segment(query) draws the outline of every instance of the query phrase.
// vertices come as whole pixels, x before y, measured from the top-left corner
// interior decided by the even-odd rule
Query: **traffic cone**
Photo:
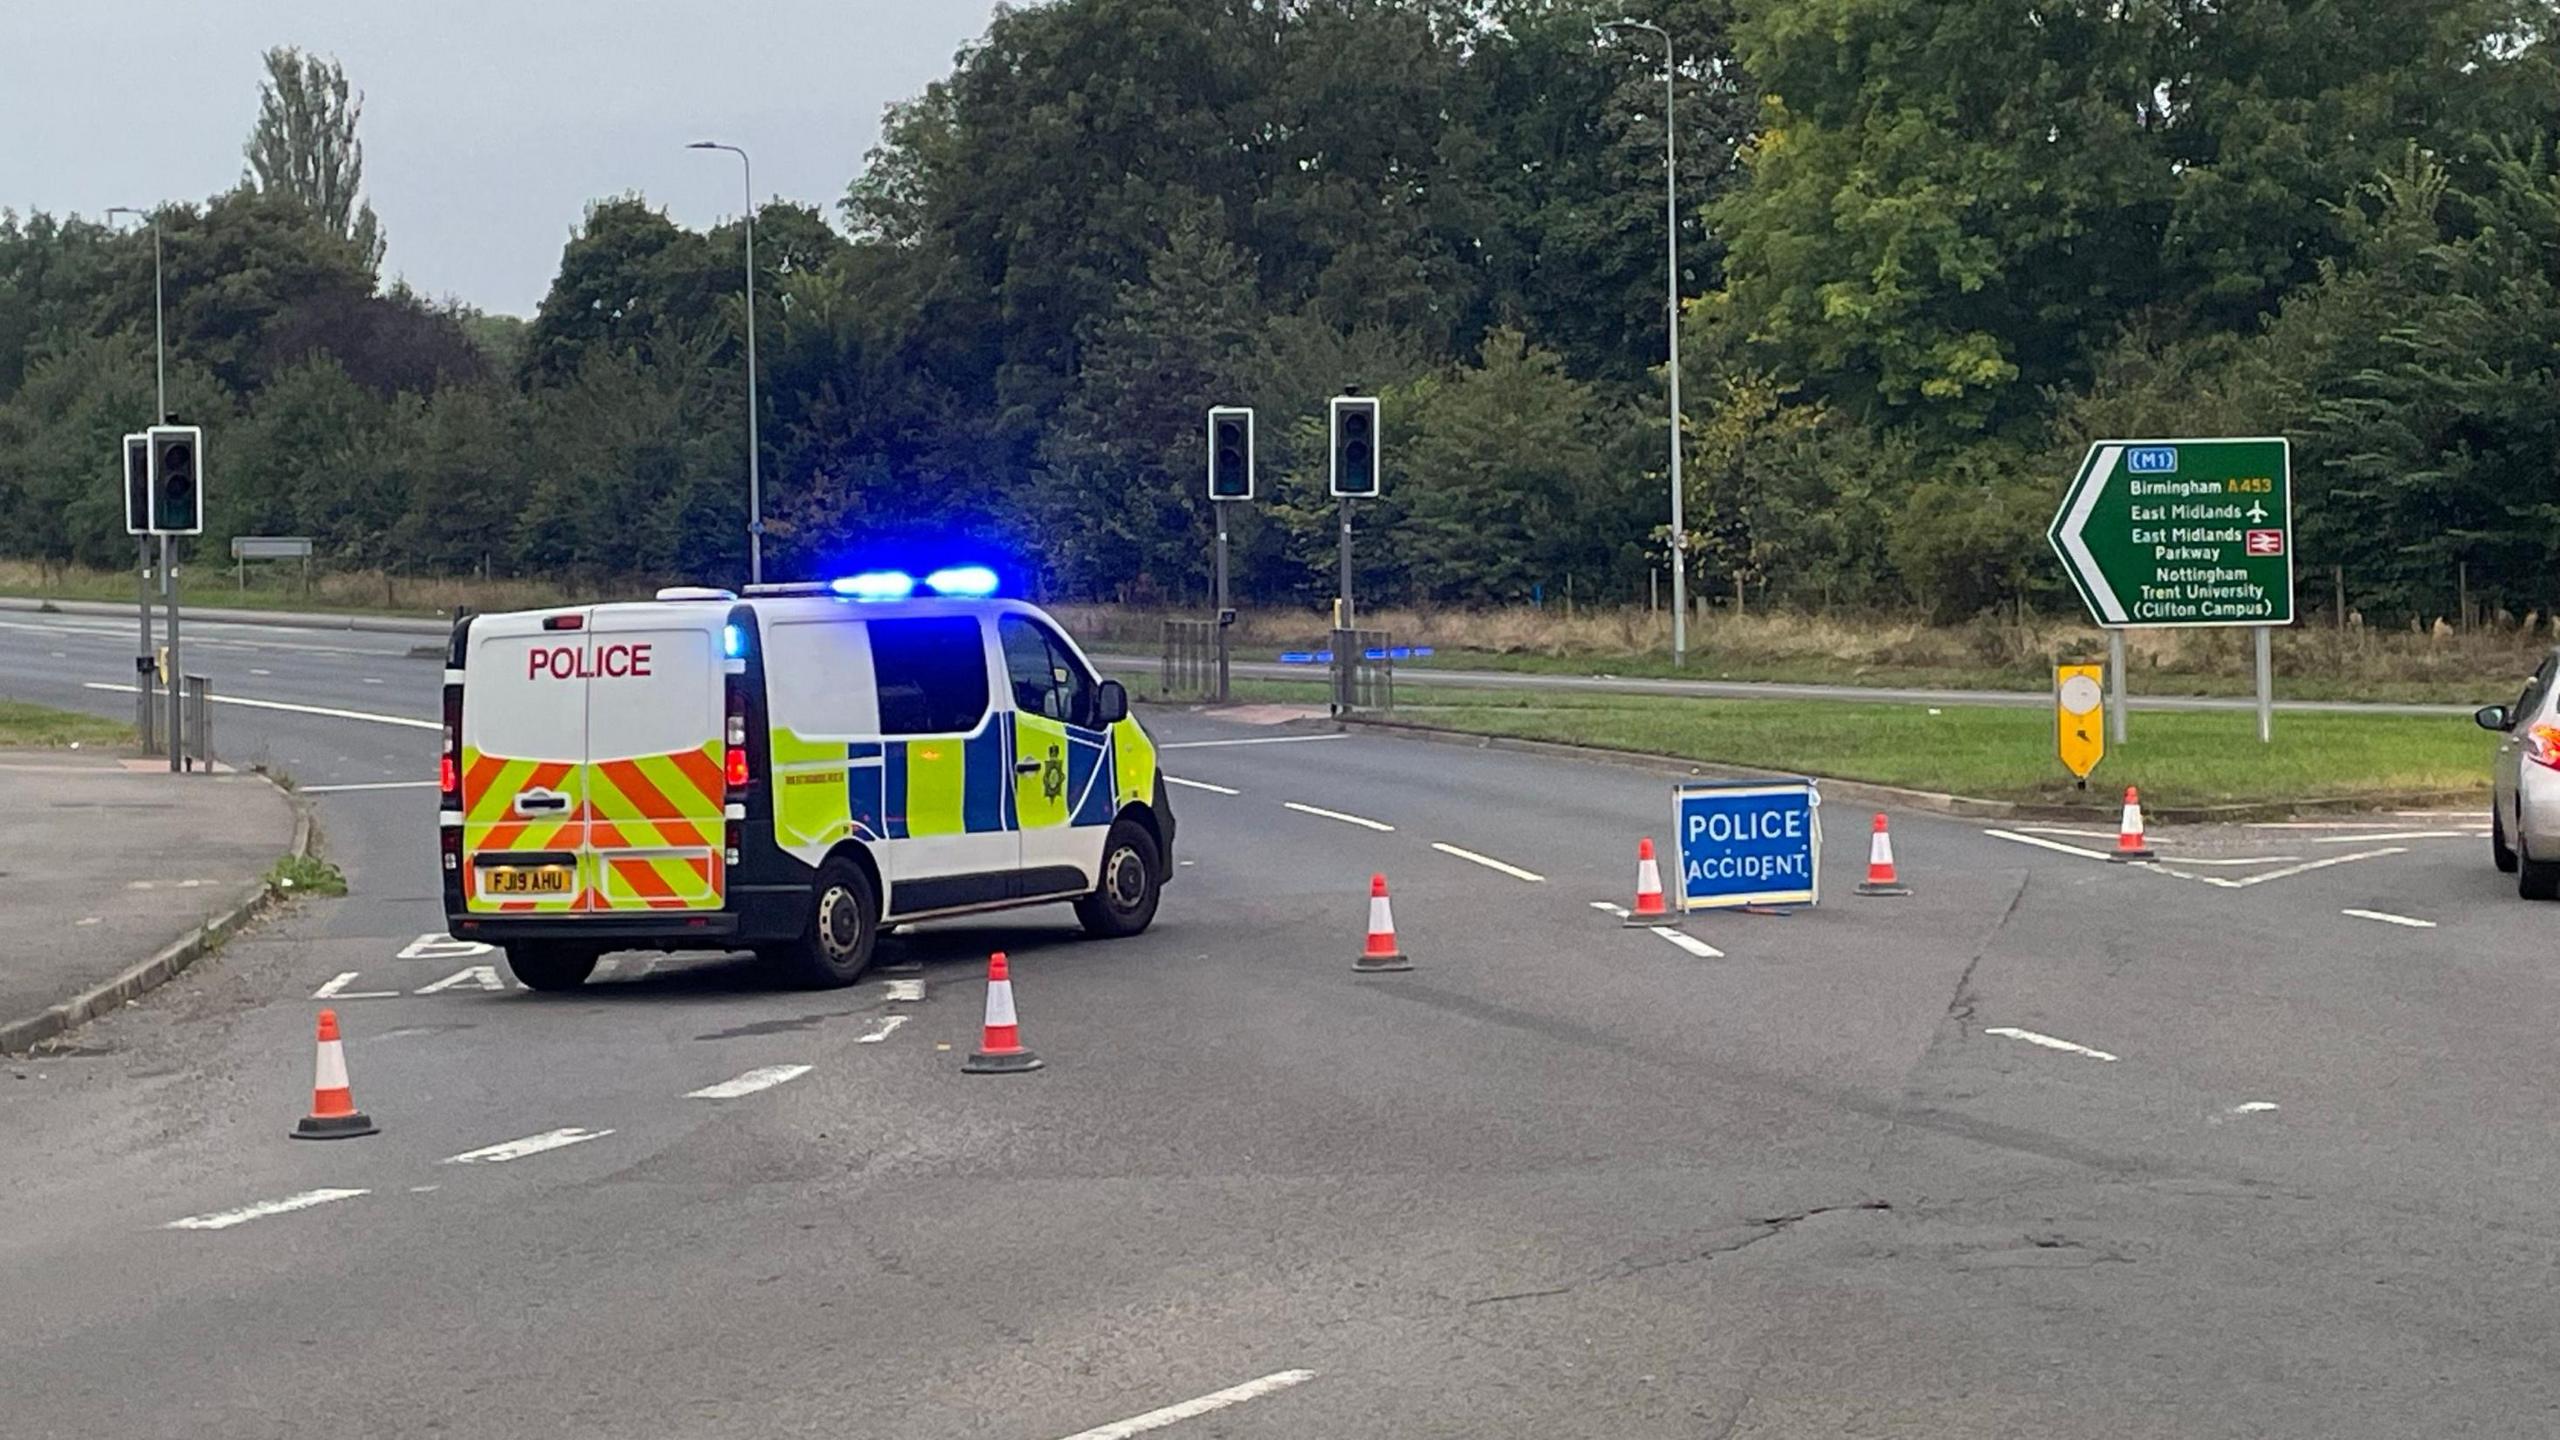
[[[2108,857],[2117,863],[2154,859],[2154,852],[2146,843],[2143,820],[2137,788],[2129,785],[2125,792],[2117,849]]]
[[[1859,894],[1871,896],[1907,896],[1912,892],[1899,882],[1892,850],[1886,814],[1877,813],[1873,820],[1869,862],[1866,877],[1856,888]]]
[[[1638,855],[1638,871],[1634,906],[1624,922],[1627,927],[1645,927],[1665,923],[1672,918],[1666,903],[1653,841],[1648,837],[1640,840]]]
[[[334,1010],[323,1009],[318,1016],[314,1090],[311,1111],[292,1132],[294,1138],[313,1139],[354,1138],[378,1133],[378,1127],[353,1105],[343,1047]]]
[[[982,1044],[962,1065],[964,1073],[1014,1073],[1040,1069],[1044,1062],[1020,1043],[1006,955],[999,951],[990,956]]]
[[[1376,874],[1372,880],[1367,939],[1363,951],[1353,964],[1357,973],[1379,973],[1411,970],[1413,966],[1398,945],[1391,913],[1387,883],[1383,874]]]

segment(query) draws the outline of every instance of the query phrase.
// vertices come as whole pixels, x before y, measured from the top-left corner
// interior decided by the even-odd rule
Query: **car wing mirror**
[[[2474,712],[2473,719],[2483,730],[2499,731],[2503,732],[2509,728],[2507,707],[2500,705],[2485,706]]]
[[[1125,687],[1119,680],[1107,679],[1101,682],[1096,699],[1097,716],[1101,724],[1106,726],[1127,718],[1129,711],[1129,696]]]

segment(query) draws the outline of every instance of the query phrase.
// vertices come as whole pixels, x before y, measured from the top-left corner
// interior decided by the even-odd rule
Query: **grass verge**
[[[348,888],[342,872],[330,862],[311,855],[290,855],[281,858],[272,866],[267,878],[271,886],[285,893],[344,896]]]
[[[119,746],[133,742],[131,726],[93,716],[59,710],[0,698],[0,746],[54,748],[73,746]]]
[[[2493,740],[2465,719],[2379,715],[2280,715],[2274,745],[2260,745],[2249,713],[2146,713],[2134,717],[2128,744],[2112,750],[2082,791],[2055,760],[2050,713],[2014,708],[1774,701],[1723,701],[1433,691],[1397,706],[1396,720],[1464,732],[1564,742],[1707,762],[2058,806],[2083,806],[2109,816],[2125,785],[2139,785],[2147,804],[2165,808],[2374,800],[2446,792],[2485,794]]]

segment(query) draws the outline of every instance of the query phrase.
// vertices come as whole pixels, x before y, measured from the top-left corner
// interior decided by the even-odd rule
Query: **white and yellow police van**
[[[501,945],[518,979],[541,991],[579,986],[607,950],[754,950],[816,985],[849,984],[865,970],[881,926],[1063,900],[1094,935],[1135,935],[1151,923],[1171,861],[1175,827],[1152,742],[1129,713],[1125,687],[1099,677],[1074,642],[1039,608],[994,596],[995,575],[966,565],[916,578],[876,571],[825,583],[661,591],[655,601],[468,616],[454,625],[445,665],[440,820],[443,893],[452,936]]]

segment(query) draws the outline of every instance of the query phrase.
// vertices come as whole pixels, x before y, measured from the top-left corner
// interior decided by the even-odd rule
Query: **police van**
[[[663,590],[655,600],[464,617],[451,631],[443,692],[440,831],[443,895],[452,936],[501,945],[517,978],[537,991],[575,988],[610,950],[754,950],[812,985],[847,985],[864,973],[883,925],[1067,901],[1090,934],[1132,936],[1149,926],[1170,868],[1175,827],[1151,740],[1129,714],[1125,687],[1099,677],[1074,642],[1039,608],[994,596],[996,576],[969,565],[932,573],[872,572],[823,583]]]

